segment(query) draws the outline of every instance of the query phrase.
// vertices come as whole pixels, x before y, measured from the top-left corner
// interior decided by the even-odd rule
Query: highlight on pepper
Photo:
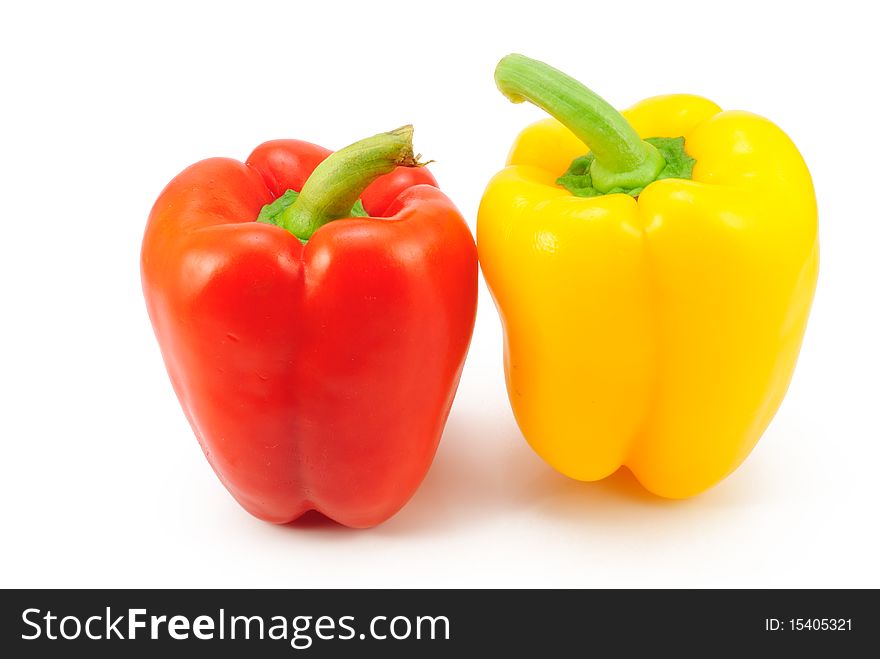
[[[299,140],[275,140],[258,146],[244,163],[228,158],[206,159],[184,170],[163,189],[150,214],[143,241],[141,263],[143,289],[149,313],[174,390],[211,467],[235,499],[250,513],[268,522],[287,523],[312,509],[350,527],[369,527],[388,519],[410,499],[432,462],[459,380],[474,325],[477,297],[477,260],[474,240],[462,216],[413,153],[411,125],[357,142],[335,153]]]
[[[731,473],[748,455],[779,408],[793,374],[814,293],[818,271],[817,207],[810,174],[794,143],[771,121],[744,111],[724,111],[706,98],[681,94],[650,98],[621,113],[577,80],[541,62],[516,54],[502,58],[494,75],[499,90],[513,102],[529,101],[551,115],[524,129],[515,140],[504,169],[489,182],[478,213],[477,240],[480,263],[499,312],[505,335],[504,364],[509,399],[520,429],[534,450],[559,472],[582,481],[599,480],[626,466],[649,491],[670,498],[690,497],[711,487]]]

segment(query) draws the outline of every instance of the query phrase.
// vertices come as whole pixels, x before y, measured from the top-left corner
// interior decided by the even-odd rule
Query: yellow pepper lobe
[[[587,151],[586,145],[553,118],[527,128],[515,142],[506,167],[489,184],[480,207],[476,232],[481,264],[504,326],[506,379],[511,403],[521,430],[536,452],[562,473],[581,480],[598,480],[627,465],[646,488],[661,496],[677,498],[695,495],[720,481],[746,458],[777,410],[791,378],[806,325],[818,271],[817,212],[811,179],[799,152],[781,130],[765,119],[743,112],[722,112],[714,103],[695,96],[677,95],[647,99],[624,113],[641,138],[685,135],[687,152],[697,160],[692,180],[666,179],[650,183],[636,200],[621,193],[589,198],[574,197],[554,182],[571,160]]]

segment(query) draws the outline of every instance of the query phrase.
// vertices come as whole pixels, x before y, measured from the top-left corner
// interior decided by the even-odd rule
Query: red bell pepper
[[[477,293],[477,259],[473,237],[459,212],[412,155],[411,126],[361,141],[335,153],[305,142],[284,139],[259,145],[245,163],[225,158],[208,158],[181,172],[161,193],[150,214],[142,246],[142,282],[148,310],[172,384],[208,461],[231,494],[251,514],[274,523],[288,523],[312,508],[349,527],[370,527],[392,516],[411,497],[430,466],[456,391],[474,325]]]

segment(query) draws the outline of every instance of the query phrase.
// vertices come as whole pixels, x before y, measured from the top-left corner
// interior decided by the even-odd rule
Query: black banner
[[[332,657],[362,655],[441,657],[480,650],[517,654],[557,652],[584,656],[615,647],[627,657],[637,650],[664,656],[712,656],[737,650],[809,651],[838,656],[876,646],[879,610],[876,591],[807,590],[767,591],[743,590],[497,590],[493,591],[425,590],[2,590],[2,648],[6,657],[63,657],[75,652],[91,657],[193,657],[193,653],[228,652],[250,657]]]

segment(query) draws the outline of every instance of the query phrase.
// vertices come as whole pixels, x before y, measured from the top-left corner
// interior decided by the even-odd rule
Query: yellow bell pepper
[[[509,398],[521,431],[536,452],[558,471],[585,482],[602,479],[625,465],[648,490],[664,497],[683,498],[702,492],[727,476],[747,457],[779,407],[794,370],[815,288],[818,270],[817,208],[811,177],[794,143],[770,121],[743,111],[723,111],[709,100],[689,95],[662,96],[642,101],[621,115],[587,88],[548,65],[512,54],[499,63],[495,78],[500,90],[514,102],[528,100],[554,115],[525,129],[515,141],[506,167],[490,181],[478,211],[477,238],[480,263],[505,328],[504,363]],[[678,154],[655,145],[676,141],[645,139],[681,137]]]

